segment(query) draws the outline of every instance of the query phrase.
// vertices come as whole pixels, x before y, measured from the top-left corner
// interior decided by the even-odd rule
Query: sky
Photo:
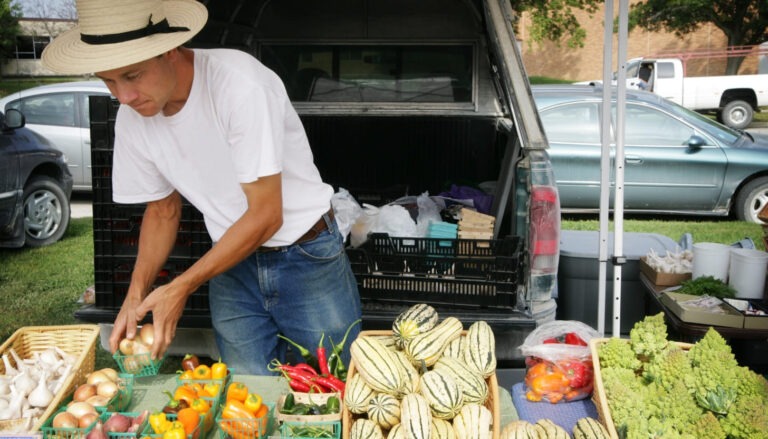
[[[19,4],[22,8],[24,18],[61,18],[62,11],[68,12],[73,14],[64,18],[74,18],[75,10],[75,0],[12,0],[12,4]],[[52,17],[42,17],[42,15],[55,15]]]

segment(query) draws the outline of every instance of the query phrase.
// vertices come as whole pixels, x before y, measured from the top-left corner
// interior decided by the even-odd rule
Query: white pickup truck
[[[759,111],[760,107],[768,106],[768,74],[686,77],[682,60],[678,58],[635,58],[627,62],[627,87],[632,88],[649,90],[687,108],[702,112],[715,111],[719,121],[730,127],[738,129],[746,128],[752,121],[754,111]]]

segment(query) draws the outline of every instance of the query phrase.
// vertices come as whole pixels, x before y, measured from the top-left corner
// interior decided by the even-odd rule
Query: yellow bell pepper
[[[212,364],[211,369],[211,375],[212,379],[225,379],[228,373],[228,368],[226,364],[219,358],[218,362]]]
[[[162,434],[170,428],[171,422],[167,418],[165,413],[161,412],[153,412],[149,417],[149,423],[153,430],[155,434]]]
[[[257,411],[258,411],[262,404],[262,398],[260,395],[253,393],[249,393],[244,402],[245,408],[255,415]]]
[[[170,428],[163,433],[163,439],[186,439],[186,433],[183,424],[177,421],[171,423]]]

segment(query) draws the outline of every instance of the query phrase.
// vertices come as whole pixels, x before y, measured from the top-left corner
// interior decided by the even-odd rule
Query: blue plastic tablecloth
[[[519,419],[534,423],[541,419],[549,419],[556,424],[562,427],[570,433],[578,420],[585,417],[598,418],[597,411],[592,400],[588,398],[582,400],[553,404],[546,402],[532,402],[527,400],[525,396],[524,383],[518,383],[513,385],[512,390],[512,400],[518,415]]]

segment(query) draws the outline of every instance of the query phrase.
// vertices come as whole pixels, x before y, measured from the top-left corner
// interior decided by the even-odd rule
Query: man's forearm
[[[175,244],[181,213],[181,197],[175,192],[165,199],[148,204],[143,218],[140,233],[138,253],[131,281],[131,294],[137,294],[146,295],[169,256]]]

